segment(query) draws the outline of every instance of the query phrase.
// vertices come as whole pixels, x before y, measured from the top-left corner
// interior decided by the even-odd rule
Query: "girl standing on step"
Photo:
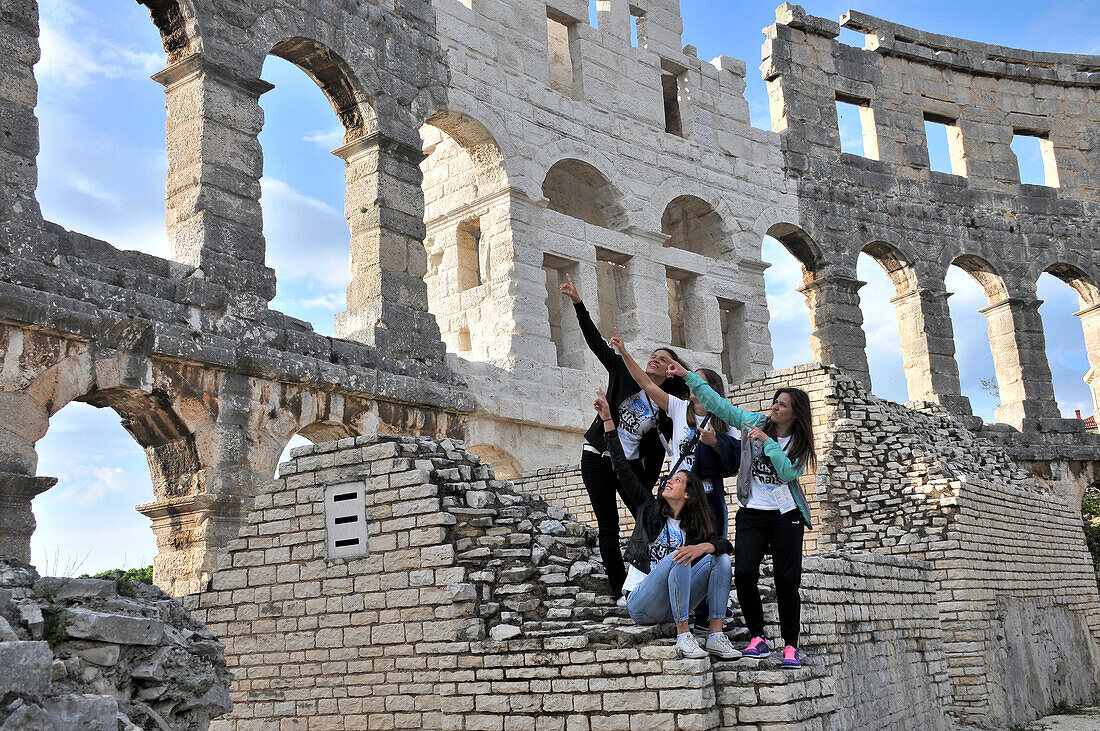
[[[593,322],[569,274],[558,290],[572,301],[585,342],[608,372],[606,393],[614,423],[620,434],[620,442],[633,474],[650,491],[657,480],[666,454],[658,430],[659,421],[667,425],[667,418],[649,396],[635,383],[622,360],[608,345]],[[621,597],[623,584],[627,574],[619,541],[619,516],[616,494],[620,495],[632,515],[637,512],[636,498],[624,489],[612,466],[601,423],[596,418],[587,430],[580,462],[582,476],[598,526],[600,554],[609,580],[611,597]],[[654,350],[645,369],[657,386],[686,396],[688,390],[680,377],[667,377],[668,365],[681,362],[675,352],[668,348]]]
[[[723,631],[731,580],[730,543],[714,531],[701,480],[693,473],[682,469],[672,475],[660,496],[655,498],[647,487],[641,484],[627,460],[607,401],[602,392],[594,403],[612,462],[625,491],[636,504],[635,527],[626,550],[629,573],[624,585],[627,609],[634,621],[643,626],[675,621],[677,633],[676,649],[681,658],[704,658],[709,653],[726,660],[741,657]],[[706,649],[701,648],[689,628],[689,612],[705,599],[712,608]]]
[[[800,587],[804,530],[812,527],[806,499],[798,480],[808,465],[816,462],[809,398],[800,388],[781,388],[775,393],[769,415],[739,409],[720,396],[698,375],[687,371],[678,364],[671,364],[667,373],[682,376],[706,409],[741,430],[742,457],[737,482],[738,511],[736,515],[734,578],[738,600],[751,636],[749,644],[742,652],[743,656],[761,658],[771,655],[764,633],[763,609],[758,589],[759,571],[765,552],[772,552],[780,628],[785,644],[782,668],[799,668]]]

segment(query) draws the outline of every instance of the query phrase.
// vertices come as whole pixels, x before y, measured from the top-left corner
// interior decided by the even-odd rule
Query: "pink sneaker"
[[[742,656],[750,658],[763,658],[771,656],[770,649],[766,641],[761,637],[753,637],[750,641],[746,648],[742,650]]]
[[[801,667],[800,654],[795,646],[787,645],[784,649],[784,657],[780,664],[780,667],[786,669],[797,669]]]

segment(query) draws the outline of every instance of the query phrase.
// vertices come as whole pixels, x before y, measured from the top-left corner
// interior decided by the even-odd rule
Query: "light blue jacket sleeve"
[[[766,420],[765,414],[744,410],[734,406],[708,386],[703,378],[694,372],[690,372],[683,378],[692,392],[697,396],[708,412],[712,413],[733,426],[740,428],[744,426],[762,426]],[[786,454],[773,438],[764,444],[764,453],[771,461],[779,478],[785,482],[789,482],[804,474],[804,465],[794,466]]]

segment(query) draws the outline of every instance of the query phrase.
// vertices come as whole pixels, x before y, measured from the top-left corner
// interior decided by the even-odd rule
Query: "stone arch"
[[[198,31],[197,14],[191,0],[137,0],[141,4],[148,8],[152,21],[160,33],[168,64],[174,64],[194,53],[201,51],[201,37]]]
[[[707,226],[722,255],[729,255],[736,251],[740,232],[732,223],[736,218],[726,199],[705,189],[694,186],[679,178],[674,178],[662,184],[646,203],[643,209],[640,225],[647,230],[662,230],[662,219],[669,206],[678,199],[683,198],[691,199],[709,210]]]
[[[573,158],[566,158],[555,163],[547,172],[542,184],[542,194],[549,202],[548,209],[585,221],[591,225],[622,231],[628,227],[628,218],[622,195],[599,169],[581,160]]]
[[[1073,252],[1066,252],[1057,257],[1051,264],[1048,259],[1039,259],[1032,268],[1043,267],[1042,272],[1050,274],[1075,291],[1078,296],[1079,310],[1074,313],[1081,323],[1084,348],[1089,368],[1082,378],[1091,393],[1095,412],[1100,404],[1100,377],[1096,377],[1100,370],[1100,289],[1096,286],[1097,278],[1092,272],[1097,267]],[[1055,373],[1052,371],[1052,387]],[[1038,287],[1038,276],[1034,282]],[[1044,322],[1044,339],[1046,334]]]
[[[486,157],[485,162],[499,167],[503,185],[510,186],[521,174],[515,167],[523,156],[517,151],[515,142],[505,121],[496,110],[471,98],[465,103],[458,103],[452,98],[445,109],[435,109],[423,118],[420,126],[430,125],[441,130],[456,140],[464,149],[477,150],[490,143],[495,152]]]
[[[503,480],[515,480],[522,477],[522,466],[514,456],[499,446],[484,444],[480,444],[467,447],[466,451],[479,457],[482,462],[490,464],[493,468],[496,478]]]
[[[641,227],[641,212],[644,207],[639,199],[630,193],[631,185],[614,162],[598,150],[568,138],[542,146],[528,165],[526,178],[513,182],[525,191],[531,199],[537,201],[545,197],[542,190],[546,177],[554,166],[566,160],[574,160],[583,163],[596,170],[603,179],[607,181],[617,197],[624,216],[622,227],[616,230],[625,230],[631,226]]]
[[[971,276],[982,288],[990,305],[992,305],[1002,301],[1009,296],[1008,286],[1004,277],[988,260],[980,256],[972,254],[962,254],[952,259],[950,264],[958,267]]]
[[[669,202],[663,210],[660,228],[661,232],[669,237],[664,245],[689,251],[709,258],[718,259],[724,253],[732,249],[732,244],[721,218],[710,204],[702,199],[691,195],[681,195]]]
[[[769,226],[764,233],[779,241],[802,265],[804,283],[810,283],[825,265],[826,259],[820,247],[806,232],[796,225],[786,222],[779,222]]]
[[[1063,252],[1051,261],[1043,256],[1030,267],[1029,274],[1034,273],[1031,281],[1036,281],[1041,273],[1049,273],[1062,281],[1077,292],[1083,309],[1100,304],[1100,287],[1096,286],[1100,279],[1096,265],[1074,252]]]
[[[348,63],[337,53],[325,44],[310,38],[296,36],[281,40],[272,46],[270,54],[290,62],[302,70],[315,82],[325,95],[345,130],[344,141],[349,143],[374,130],[377,126],[376,116],[373,108],[374,100],[364,89]]]
[[[914,266],[912,257],[903,251],[902,247],[882,241],[874,241],[867,244],[861,249],[861,253],[865,253],[883,269],[895,287],[895,294],[900,296],[910,292],[917,287],[918,276]]]

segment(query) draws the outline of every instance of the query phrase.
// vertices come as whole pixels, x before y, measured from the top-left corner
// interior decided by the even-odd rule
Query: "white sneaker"
[[[689,659],[700,659],[708,657],[707,651],[700,647],[693,634],[687,633],[677,637],[676,648],[677,653],[680,658]]]
[[[620,596],[616,602],[616,606],[625,608],[627,605],[627,598],[624,596]]]
[[[706,643],[706,651],[710,654],[725,660],[734,660],[738,659],[743,655],[740,651],[734,648],[728,636],[724,633],[716,633],[709,636]]]

